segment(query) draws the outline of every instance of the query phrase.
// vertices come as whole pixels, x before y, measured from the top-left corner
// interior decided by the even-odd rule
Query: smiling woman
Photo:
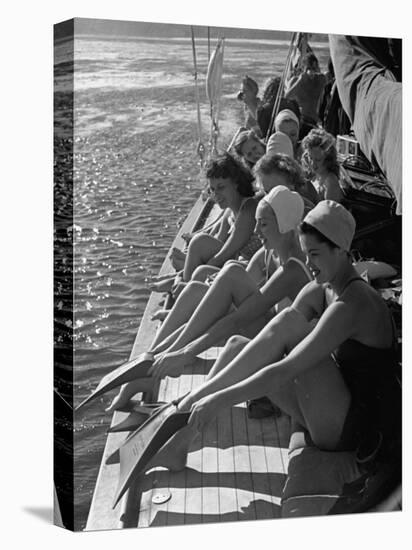
[[[284,186],[278,186],[260,201],[256,211],[256,228],[264,247],[256,253],[246,269],[234,261],[227,263],[210,287],[197,281],[192,281],[181,294],[158,332],[150,350],[156,357],[151,373],[156,380],[166,374],[172,375],[191,362],[196,355],[232,335],[240,333],[249,337],[255,336],[280,309],[289,305],[306,283],[312,278],[304,263],[297,236],[297,227],[303,215],[304,205],[301,197]],[[114,405],[120,406],[139,390],[139,381],[123,388]]]
[[[355,221],[346,209],[334,201],[322,201],[306,216],[301,228],[300,241],[315,280],[306,285],[298,294],[291,307],[276,315],[256,337],[234,353],[229,344],[213,368],[214,376],[178,404],[181,410],[192,410],[184,441],[179,438],[175,443],[175,451],[182,461],[192,435],[223,409],[248,399],[253,399],[265,394],[285,412],[291,416],[294,423],[306,432],[312,443],[320,449],[330,451],[356,451],[358,462],[365,463],[379,455],[380,460],[395,464],[400,455],[400,388],[396,378],[395,336],[389,310],[379,294],[359,276],[352,266],[348,253],[355,230]],[[389,418],[386,410],[392,410]]]
[[[250,258],[260,245],[254,235],[254,218],[257,202],[253,185],[253,175],[236,158],[227,153],[215,159],[211,160],[205,173],[209,183],[209,190],[217,204],[225,211],[217,234],[213,236],[206,233],[201,233],[195,236],[190,242],[183,270],[182,281],[187,283],[199,266],[207,265],[206,273],[210,274],[210,267],[214,269],[222,267],[227,260],[235,259],[240,255]],[[198,273],[198,277],[202,276]]]

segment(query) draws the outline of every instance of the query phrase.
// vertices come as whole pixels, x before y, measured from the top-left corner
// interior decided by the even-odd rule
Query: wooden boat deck
[[[289,437],[289,421],[287,417],[259,419],[248,419],[246,405],[241,404],[218,416],[193,443],[188,455],[187,467],[179,472],[172,472],[164,468],[155,468],[138,477],[113,511],[112,507],[117,487],[120,467],[118,462],[106,464],[107,460],[126,438],[127,433],[112,433],[108,435],[89,515],[85,530],[111,529],[136,526],[142,527],[270,518],[280,517],[280,499],[287,472],[287,449]],[[178,377],[163,379],[153,400],[169,402],[202,383],[221,348],[211,348],[203,354]],[[152,314],[161,307],[163,296],[152,293],[145,311],[130,359],[148,349],[153,339],[158,323],[150,321]],[[174,246],[182,247],[181,233],[197,228],[204,204],[200,198],[193,208],[175,240]],[[218,214],[214,207],[210,212],[206,211],[201,222],[207,223]],[[113,416],[112,426],[127,417],[127,413],[117,411]],[[161,274],[171,269],[167,259],[161,269]]]
[[[272,417],[260,420],[248,418],[245,404],[241,404],[219,415],[193,443],[188,455],[187,467],[179,472],[172,472],[164,468],[155,468],[136,478],[115,509],[112,508],[118,484],[120,465],[114,460],[106,464],[107,460],[127,437],[128,433],[110,433],[107,439],[86,528],[86,530],[113,529],[127,527],[141,527],[272,518],[281,517],[280,503],[288,465],[288,448],[290,433],[289,419],[285,415],[278,418]],[[172,401],[201,384],[219,353],[220,348],[211,348],[203,354],[177,378],[166,377],[154,393],[152,401]],[[158,323],[150,320],[154,312],[162,306],[163,295],[152,293],[143,316],[130,359],[150,348]],[[199,222],[208,223],[217,213],[214,207],[211,212],[206,210],[200,198],[193,208],[172,245],[182,247],[181,233],[198,228]],[[396,510],[401,508],[401,490],[400,485],[387,500],[369,511]],[[117,424],[126,418],[127,413],[117,411],[113,416],[112,425]],[[168,273],[172,267],[167,259],[160,273]],[[319,508],[315,507],[315,512],[301,510],[301,515],[319,515]]]
[[[286,477],[288,440],[285,433],[288,429],[286,416],[280,422],[273,418],[261,420],[247,418],[245,403],[222,413],[195,439],[189,452],[186,468],[178,473],[161,468],[155,468],[147,473],[138,488],[140,495],[135,506],[127,511],[127,523],[137,517],[138,527],[214,522],[223,521],[271,518],[278,517],[280,513],[280,497]],[[219,352],[216,348],[203,355],[178,378],[166,378],[161,385],[159,396],[160,400],[169,401],[184,394],[202,382]],[[170,500],[158,504],[155,500],[164,498]]]

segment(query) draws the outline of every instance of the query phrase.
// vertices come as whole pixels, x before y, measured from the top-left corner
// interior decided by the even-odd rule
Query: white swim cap
[[[285,186],[279,185],[272,189],[268,194],[263,197],[261,201],[267,202],[271,207],[275,214],[277,221],[280,233],[286,233],[297,228],[302,219],[304,211],[304,203],[302,197],[296,192],[292,191]]]

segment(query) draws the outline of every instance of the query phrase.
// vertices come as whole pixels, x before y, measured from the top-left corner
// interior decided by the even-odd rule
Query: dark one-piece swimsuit
[[[397,358],[395,342],[395,332],[393,332],[393,342],[390,348],[379,348],[368,346],[354,339],[349,339],[342,343],[335,351],[333,355],[343,378],[351,394],[351,403],[346,418],[337,450],[358,450],[360,460],[366,458],[379,447],[383,450],[390,447],[390,443],[399,432],[401,423],[401,390],[397,375]],[[353,282],[359,280],[366,282],[360,277],[349,279],[342,292]]]

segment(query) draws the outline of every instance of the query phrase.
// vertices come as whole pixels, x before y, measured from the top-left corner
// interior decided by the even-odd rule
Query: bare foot
[[[175,277],[174,277],[160,281],[151,283],[148,286],[151,291],[156,292],[170,292],[172,289],[175,283]]]
[[[172,273],[168,273],[161,275],[149,275],[145,278],[145,282],[150,283],[163,281],[163,280],[175,277],[176,273],[170,272]]]
[[[122,386],[118,395],[114,398],[112,402],[105,410],[107,412],[112,412],[119,408],[124,407],[129,401],[136,393],[151,391],[153,387],[154,380],[146,378],[144,379],[138,379],[128,383]]]
[[[171,310],[164,309],[160,309],[153,314],[151,318],[152,321],[158,320],[162,321],[166,318],[170,311]]]

